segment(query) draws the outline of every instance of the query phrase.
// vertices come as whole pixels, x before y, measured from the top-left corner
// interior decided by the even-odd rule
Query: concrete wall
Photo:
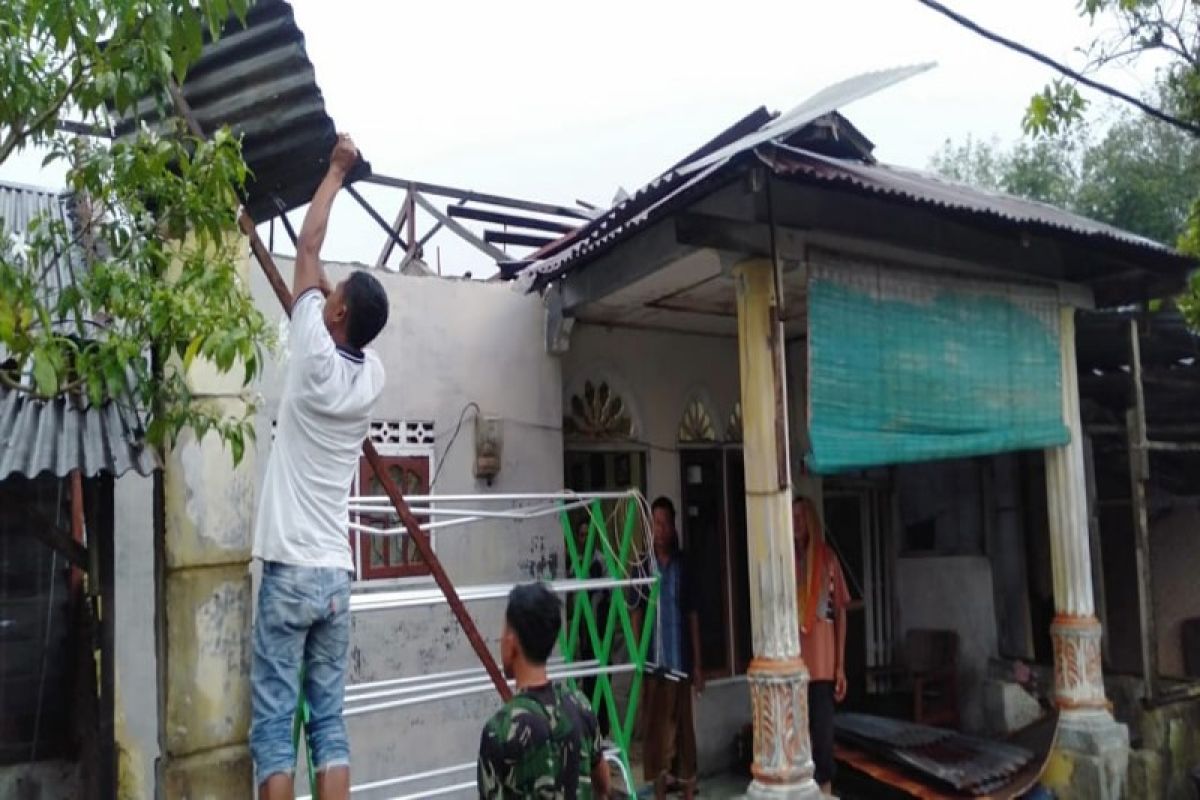
[[[1158,644],[1159,671],[1162,675],[1183,677],[1184,671],[1181,636],[1181,623],[1187,619],[1200,616],[1200,593],[1197,589],[1197,574],[1200,569],[1200,506],[1193,504],[1180,505],[1163,517],[1152,522],[1151,535],[1151,563]],[[1133,584],[1135,575],[1131,565],[1128,574],[1128,581]]]
[[[907,630],[921,628],[948,629],[958,632],[960,641],[959,670],[959,693],[962,722],[965,729],[975,731],[983,729],[982,690],[989,660],[997,655],[997,636],[991,563],[984,556],[948,556],[923,558],[901,558],[897,560],[896,575],[897,614],[900,642]]]
[[[155,759],[159,756],[158,737],[157,659],[155,645],[153,477],[146,478],[131,472],[114,482],[114,520],[116,584],[115,588],[116,622],[115,629],[117,700],[124,718],[126,738],[122,743],[123,757],[129,757],[129,768],[135,775],[147,797],[153,796]]]
[[[61,798],[80,797],[85,793],[81,767],[78,761],[49,760],[0,767],[0,797],[15,800],[61,800]]]
[[[680,421],[689,398],[698,395],[710,406],[718,437],[723,436],[727,420],[740,394],[737,348],[733,339],[652,331],[619,329],[580,324],[573,330],[569,352],[563,358],[564,394],[577,392],[585,380],[604,380],[621,393],[635,414],[637,446],[645,450],[647,459],[647,493],[650,498],[664,493],[679,504],[681,488],[677,436]],[[733,761],[733,737],[750,719],[749,691],[743,677],[714,684],[707,689],[696,708],[699,764],[703,773],[719,771]]]
[[[387,370],[387,386],[374,414],[380,420],[433,420],[438,494],[546,492],[562,488],[561,383],[558,359],[545,353],[541,300],[515,293],[508,285],[376,273],[390,294],[391,314],[387,328],[374,345]],[[493,692],[429,703],[349,719],[355,784],[475,761],[481,725],[497,706]],[[475,667],[479,664],[449,609],[443,603],[433,608],[369,612],[354,616],[349,684],[354,684]],[[458,586],[553,577],[561,572],[563,546],[556,520],[538,522],[476,524],[439,534],[434,545],[446,570]],[[464,408],[471,402],[503,420],[503,459],[500,474],[491,486],[474,478],[474,411],[469,411],[456,440],[450,441]],[[264,400],[259,440],[259,466],[265,468],[270,445],[269,427],[278,403],[277,367],[273,365],[261,384]],[[497,647],[503,602],[473,604],[470,608],[493,653]],[[255,274],[252,290],[273,319],[283,318],[264,280]],[[337,281],[350,271],[346,265],[327,265],[331,280]],[[390,796],[423,788],[421,784],[406,784],[377,796]],[[280,268],[290,282],[291,260],[280,259]],[[429,579],[409,579],[403,586],[433,585]],[[473,780],[473,771],[452,776],[454,781]],[[382,585],[376,582],[355,588],[368,592]]]

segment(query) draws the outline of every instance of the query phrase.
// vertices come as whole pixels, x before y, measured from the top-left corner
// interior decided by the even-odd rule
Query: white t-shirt
[[[290,353],[286,367],[274,443],[268,461],[256,525],[253,555],[260,559],[301,566],[354,569],[349,540],[348,500],[374,403],[381,394],[385,377],[381,361],[371,349],[355,354],[336,346],[323,322],[324,298],[315,288],[304,293],[294,304],[288,345]]]

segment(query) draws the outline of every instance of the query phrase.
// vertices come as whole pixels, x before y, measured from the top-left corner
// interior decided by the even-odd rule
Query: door
[[[880,487],[864,484],[840,486],[831,481],[826,484],[823,507],[827,540],[838,555],[853,601],[847,615],[847,635],[845,661],[848,687],[847,705],[852,708],[868,705],[867,695],[887,687],[877,686],[869,678],[871,668],[890,666],[892,659],[892,619],[890,554],[887,544],[889,493]]]
[[[727,677],[731,674],[729,631],[729,590],[727,578],[727,553],[724,492],[725,485],[723,452],[720,448],[680,449],[681,485],[681,504],[679,525],[693,578],[702,589],[698,594],[701,639],[700,651],[705,677]]]

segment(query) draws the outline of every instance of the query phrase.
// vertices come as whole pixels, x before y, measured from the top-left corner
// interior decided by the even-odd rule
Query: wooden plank
[[[398,231],[389,226],[387,222],[351,184],[347,183],[342,187],[354,199],[381,228],[395,244],[399,245],[405,251],[409,250],[409,245],[400,235]]]
[[[511,227],[545,231],[557,233],[566,233],[575,230],[578,226],[555,221],[499,212],[460,205],[449,207],[448,212],[451,217],[472,219],[478,221],[504,225]]]
[[[696,213],[682,213],[676,215],[674,220],[677,243],[696,247],[708,248],[760,257],[771,257],[770,229],[767,225]]]
[[[527,201],[469,190],[464,190],[437,184],[406,180],[378,174],[373,174],[363,178],[365,182],[402,189],[412,189],[418,193],[476,202],[538,213],[550,214],[590,221],[591,217],[584,212],[573,208],[532,201]]]
[[[556,240],[552,238],[513,232],[490,230],[484,232],[484,240],[489,243],[529,247],[542,247]]]
[[[1135,562],[1139,603],[1140,635],[1145,699],[1152,699],[1158,695],[1158,661],[1151,566],[1150,538],[1146,499],[1146,483],[1149,478],[1149,452],[1146,446],[1145,417],[1145,403],[1138,324],[1135,318],[1129,321],[1130,376],[1134,405],[1127,413],[1128,454],[1130,470],[1132,509],[1135,537]]]
[[[89,557],[87,548],[72,537],[71,533],[37,510],[29,507],[6,509],[0,513],[9,532],[37,539],[63,556],[72,567],[86,572],[89,568]]]
[[[383,268],[390,257],[396,243],[394,238],[387,236],[383,247],[375,263],[375,268]],[[401,227],[405,222],[408,210],[408,205],[406,201],[397,215],[395,221],[391,227],[392,230],[399,231]],[[411,235],[408,241],[412,241]]]
[[[100,797],[117,797],[117,759],[115,729],[115,563],[113,479],[110,475],[96,479],[96,492],[95,525],[90,529],[96,533],[93,546],[99,550],[100,618],[99,723],[99,781]]]
[[[480,251],[497,261],[508,261],[508,256],[501,250],[481,239],[464,226],[441,211],[431,202],[418,192],[414,197],[416,203],[445,227],[449,229]]]

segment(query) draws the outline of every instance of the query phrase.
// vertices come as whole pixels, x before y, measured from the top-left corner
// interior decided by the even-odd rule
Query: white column
[[[1056,703],[1067,714],[1107,709],[1101,664],[1101,627],[1095,613],[1088,522],[1087,496],[1075,346],[1074,308],[1062,307],[1060,314],[1062,396],[1064,420],[1070,431],[1070,440],[1066,446],[1045,450],[1053,583],[1056,615],[1051,631],[1054,648]]]
[[[750,596],[754,658],[748,672],[752,703],[754,735],[753,780],[748,791],[749,798],[808,798],[821,796],[813,778],[807,702],[808,674],[800,655],[792,518],[783,329],[779,314],[774,265],[769,260],[757,259],[740,263],[734,270],[737,298],[739,359],[742,401]]]

